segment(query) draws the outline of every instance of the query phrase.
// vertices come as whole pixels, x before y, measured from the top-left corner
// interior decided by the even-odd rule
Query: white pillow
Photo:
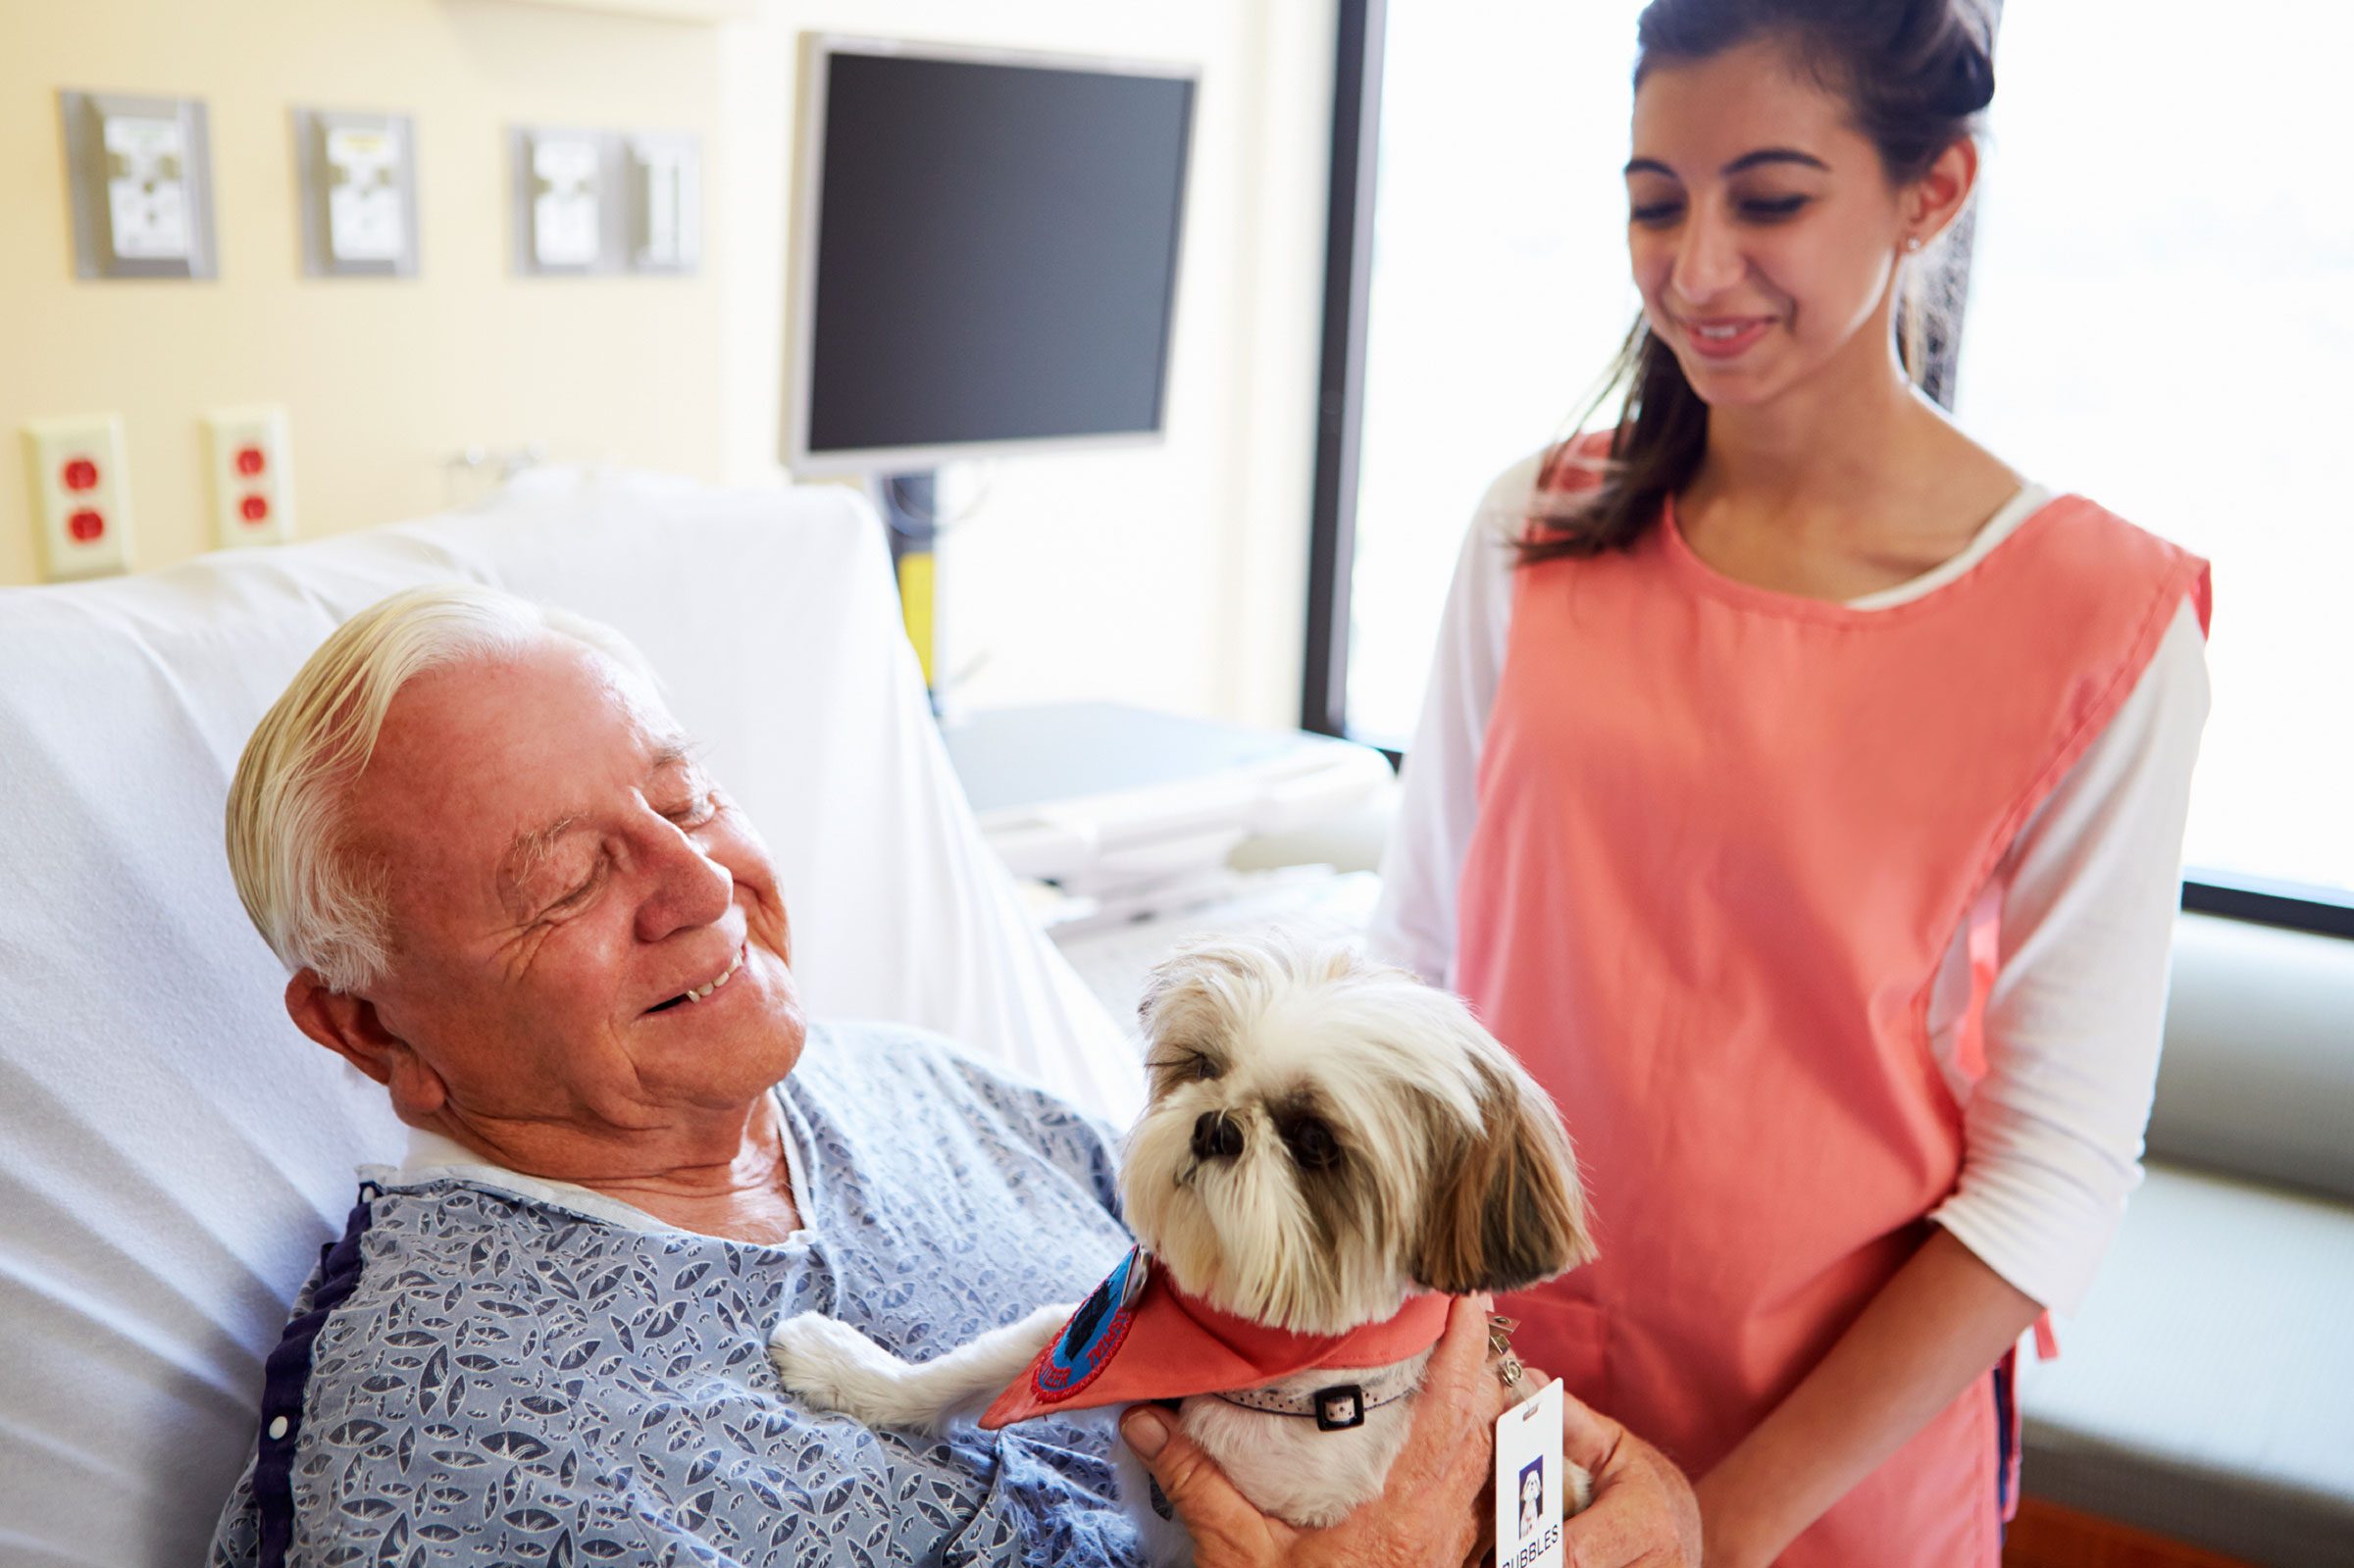
[[[221,849],[226,786],[247,733],[314,647],[345,617],[396,588],[456,577],[486,581],[608,621],[638,643],[662,675],[676,712],[772,845],[796,932],[796,971],[813,1016],[895,1018],[938,1030],[1118,1120],[1142,1099],[1124,1036],[1034,931],[978,834],[938,740],[901,630],[877,519],[856,493],[837,487],[723,494],[670,481],[544,476],[488,508],[289,548],[217,555],[149,578],[0,592],[0,1559],[58,1563],[180,1565],[198,1560],[222,1500],[252,1443],[262,1366],[292,1293],[353,1200],[352,1165],[396,1156],[402,1137],[378,1088],[295,1032],[280,1003],[284,976],[242,915]]]

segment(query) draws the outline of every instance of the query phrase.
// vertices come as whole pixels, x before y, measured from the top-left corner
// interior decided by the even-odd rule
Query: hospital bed
[[[397,588],[455,578],[487,582],[610,622],[644,649],[716,774],[770,840],[795,927],[797,978],[815,1016],[898,1019],[932,1029],[1121,1121],[1141,1102],[1141,1078],[1124,1033],[1033,928],[1006,874],[983,844],[946,759],[899,622],[883,534],[864,499],[839,486],[729,493],[642,476],[541,472],[479,509],[281,549],[219,554],[156,575],[60,587],[0,589],[0,1561],[18,1568],[198,1563],[221,1502],[253,1443],[262,1368],[292,1295],[354,1197],[353,1164],[396,1158],[403,1139],[380,1089],[296,1033],[280,1002],[285,976],[243,917],[222,853],[222,803],[245,735],[312,649],[345,617]]]

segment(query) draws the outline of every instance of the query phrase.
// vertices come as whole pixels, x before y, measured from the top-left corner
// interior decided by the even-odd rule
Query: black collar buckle
[[[1344,1384],[1318,1390],[1311,1395],[1317,1427],[1320,1432],[1349,1430],[1363,1426],[1365,1421],[1365,1402],[1361,1385]]]

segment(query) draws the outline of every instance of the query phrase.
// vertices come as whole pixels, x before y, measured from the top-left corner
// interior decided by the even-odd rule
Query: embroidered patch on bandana
[[[1031,1376],[1032,1393],[1043,1402],[1055,1402],[1075,1396],[1097,1379],[1126,1339],[1149,1272],[1149,1262],[1139,1248],[1134,1248],[1075,1311],[1062,1334],[1035,1361]]]

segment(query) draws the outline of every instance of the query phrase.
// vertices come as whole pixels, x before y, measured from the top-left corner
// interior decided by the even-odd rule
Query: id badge
[[[1561,1529],[1568,1480],[1562,1468],[1562,1386],[1556,1380],[1498,1419],[1495,1444],[1496,1568],[1561,1568],[1563,1558]]]

